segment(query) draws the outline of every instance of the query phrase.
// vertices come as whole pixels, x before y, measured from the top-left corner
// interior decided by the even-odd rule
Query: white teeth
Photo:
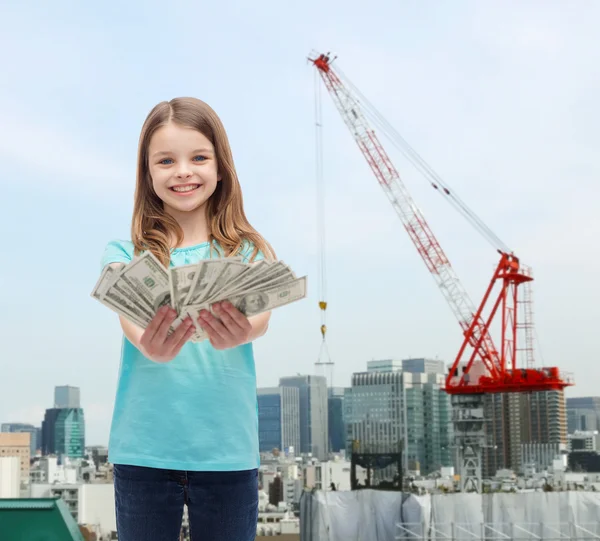
[[[199,186],[194,184],[195,185],[190,185],[177,187],[173,187],[172,190],[178,192],[187,192],[197,188]]]

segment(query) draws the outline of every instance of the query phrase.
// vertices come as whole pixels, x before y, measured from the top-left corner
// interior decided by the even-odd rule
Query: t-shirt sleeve
[[[112,240],[106,246],[101,259],[101,268],[103,268],[107,265],[113,263],[123,263],[128,264],[133,258],[134,249],[132,241]]]

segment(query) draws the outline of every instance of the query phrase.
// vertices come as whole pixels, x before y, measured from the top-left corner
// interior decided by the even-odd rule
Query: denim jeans
[[[191,540],[196,541],[255,541],[258,512],[258,473],[256,469],[244,471],[210,471],[206,472],[180,471],[114,464],[115,505],[118,541],[179,541],[184,505],[188,506]]]

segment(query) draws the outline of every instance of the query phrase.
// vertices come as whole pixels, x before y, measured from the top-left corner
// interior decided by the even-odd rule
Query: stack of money
[[[238,257],[208,259],[192,265],[165,268],[151,252],[146,252],[120,267],[105,266],[92,292],[91,296],[115,312],[143,328],[147,326],[160,307],[166,304],[175,309],[178,315],[171,328],[170,333],[189,315],[197,328],[191,340],[198,342],[208,338],[206,332],[199,326],[198,319],[200,312],[205,309],[212,311],[211,306],[217,302],[227,300],[248,317],[303,299],[306,295],[306,277],[297,278],[290,268],[281,261],[270,262],[263,260],[251,264],[245,263]]]

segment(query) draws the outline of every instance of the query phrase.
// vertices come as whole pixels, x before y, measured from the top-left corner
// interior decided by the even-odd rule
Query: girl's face
[[[203,207],[214,192],[220,178],[218,174],[216,157],[213,145],[203,134],[191,128],[183,127],[171,122],[155,131],[151,139],[148,150],[149,162],[149,170],[155,192],[163,202],[167,211],[184,212],[191,212]]]

